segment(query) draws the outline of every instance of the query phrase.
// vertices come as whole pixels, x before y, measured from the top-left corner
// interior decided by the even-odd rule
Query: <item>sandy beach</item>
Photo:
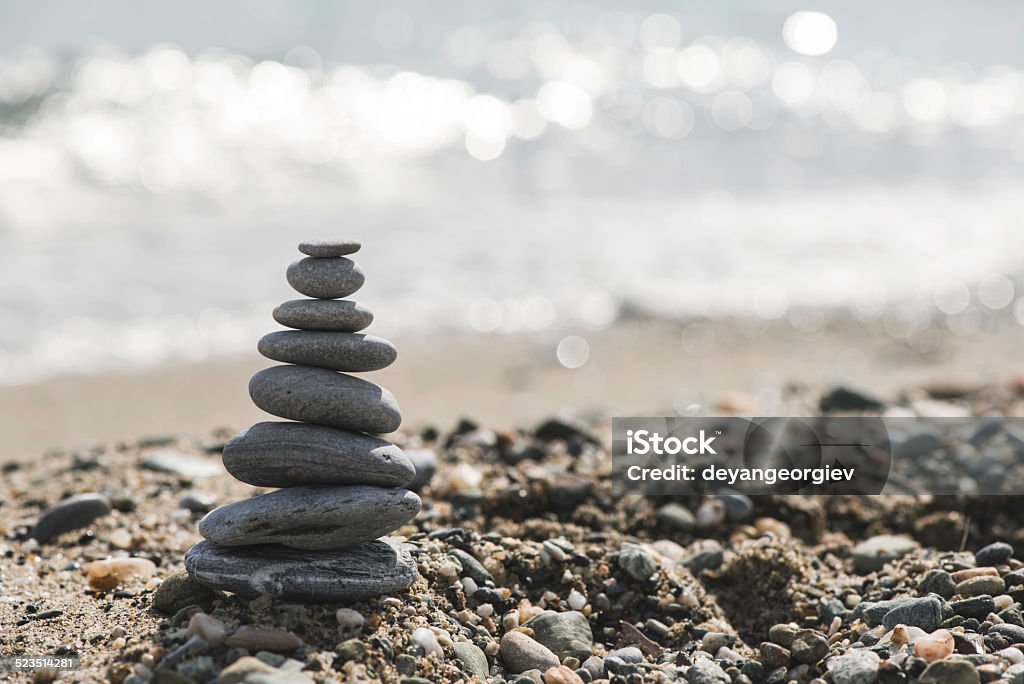
[[[1012,384],[1024,370],[1024,362],[1013,361],[1024,340],[1024,328],[1003,316],[986,322],[987,329],[967,338],[948,333],[930,340],[925,350],[889,336],[878,323],[863,325],[843,316],[813,333],[801,332],[786,323],[736,320],[677,322],[647,318],[626,319],[603,331],[571,330],[538,334],[488,334],[444,333],[396,339],[400,361],[379,374],[380,383],[400,398],[406,429],[449,428],[461,417],[470,416],[496,426],[528,425],[551,415],[670,415],[698,404],[702,413],[745,413],[766,398],[779,415],[800,415],[809,407],[793,406],[784,399],[787,386],[807,387],[820,392],[843,382],[888,397],[928,385],[969,387]],[[253,350],[252,354],[197,363],[175,363],[143,370],[60,377],[22,386],[0,387],[0,413],[5,417],[4,460],[30,460],[49,448],[134,439],[142,435],[200,434],[218,428],[232,431],[266,416],[249,401],[247,390],[250,375],[269,364]],[[569,369],[557,362],[557,343],[568,334],[580,335],[589,342],[590,358],[582,368]]]

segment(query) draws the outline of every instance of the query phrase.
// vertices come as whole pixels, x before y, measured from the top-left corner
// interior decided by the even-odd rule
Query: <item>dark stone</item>
[[[865,393],[845,387],[839,386],[821,397],[819,404],[820,410],[826,413],[836,411],[876,411],[884,408],[884,403],[877,399]]]

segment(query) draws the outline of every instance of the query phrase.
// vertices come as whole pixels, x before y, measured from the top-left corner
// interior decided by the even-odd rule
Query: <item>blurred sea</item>
[[[376,312],[375,333],[424,332],[450,327],[482,331],[542,330],[561,325],[607,327],[625,304],[670,316],[742,315],[820,326],[822,309],[843,308],[864,319],[893,316],[892,334],[906,337],[931,327],[971,335],[985,312],[1008,310],[1024,324],[1024,207],[1020,191],[1024,158],[1024,17],[1017,3],[756,3],[732,3],[598,2],[473,3],[465,2],[53,2],[0,3],[0,384],[18,383],[53,373],[205,357],[253,349],[257,335],[274,327],[269,310],[290,296],[283,272],[300,238],[337,235],[361,238],[367,284],[357,296]]]

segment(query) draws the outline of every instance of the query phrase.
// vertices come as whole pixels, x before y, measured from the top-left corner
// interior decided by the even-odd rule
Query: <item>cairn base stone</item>
[[[327,603],[356,601],[384,594],[398,593],[409,587],[417,577],[416,565],[408,549],[399,542],[385,538],[346,548],[329,551],[305,552],[277,545],[238,547],[223,547],[204,540],[193,546],[185,555],[185,567],[192,577],[205,586],[232,592],[246,598],[268,595],[279,600],[306,603]]]

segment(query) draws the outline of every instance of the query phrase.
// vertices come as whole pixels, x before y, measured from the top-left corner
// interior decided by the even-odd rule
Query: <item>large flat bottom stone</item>
[[[329,551],[303,551],[277,545],[267,545],[243,547],[222,547],[205,540],[194,545],[185,555],[185,566],[190,575],[203,585],[252,598],[265,594],[281,600],[306,603],[331,603],[356,601],[384,594],[399,593],[409,587],[417,577],[416,565],[410,553],[401,543],[387,537],[351,547]]]

